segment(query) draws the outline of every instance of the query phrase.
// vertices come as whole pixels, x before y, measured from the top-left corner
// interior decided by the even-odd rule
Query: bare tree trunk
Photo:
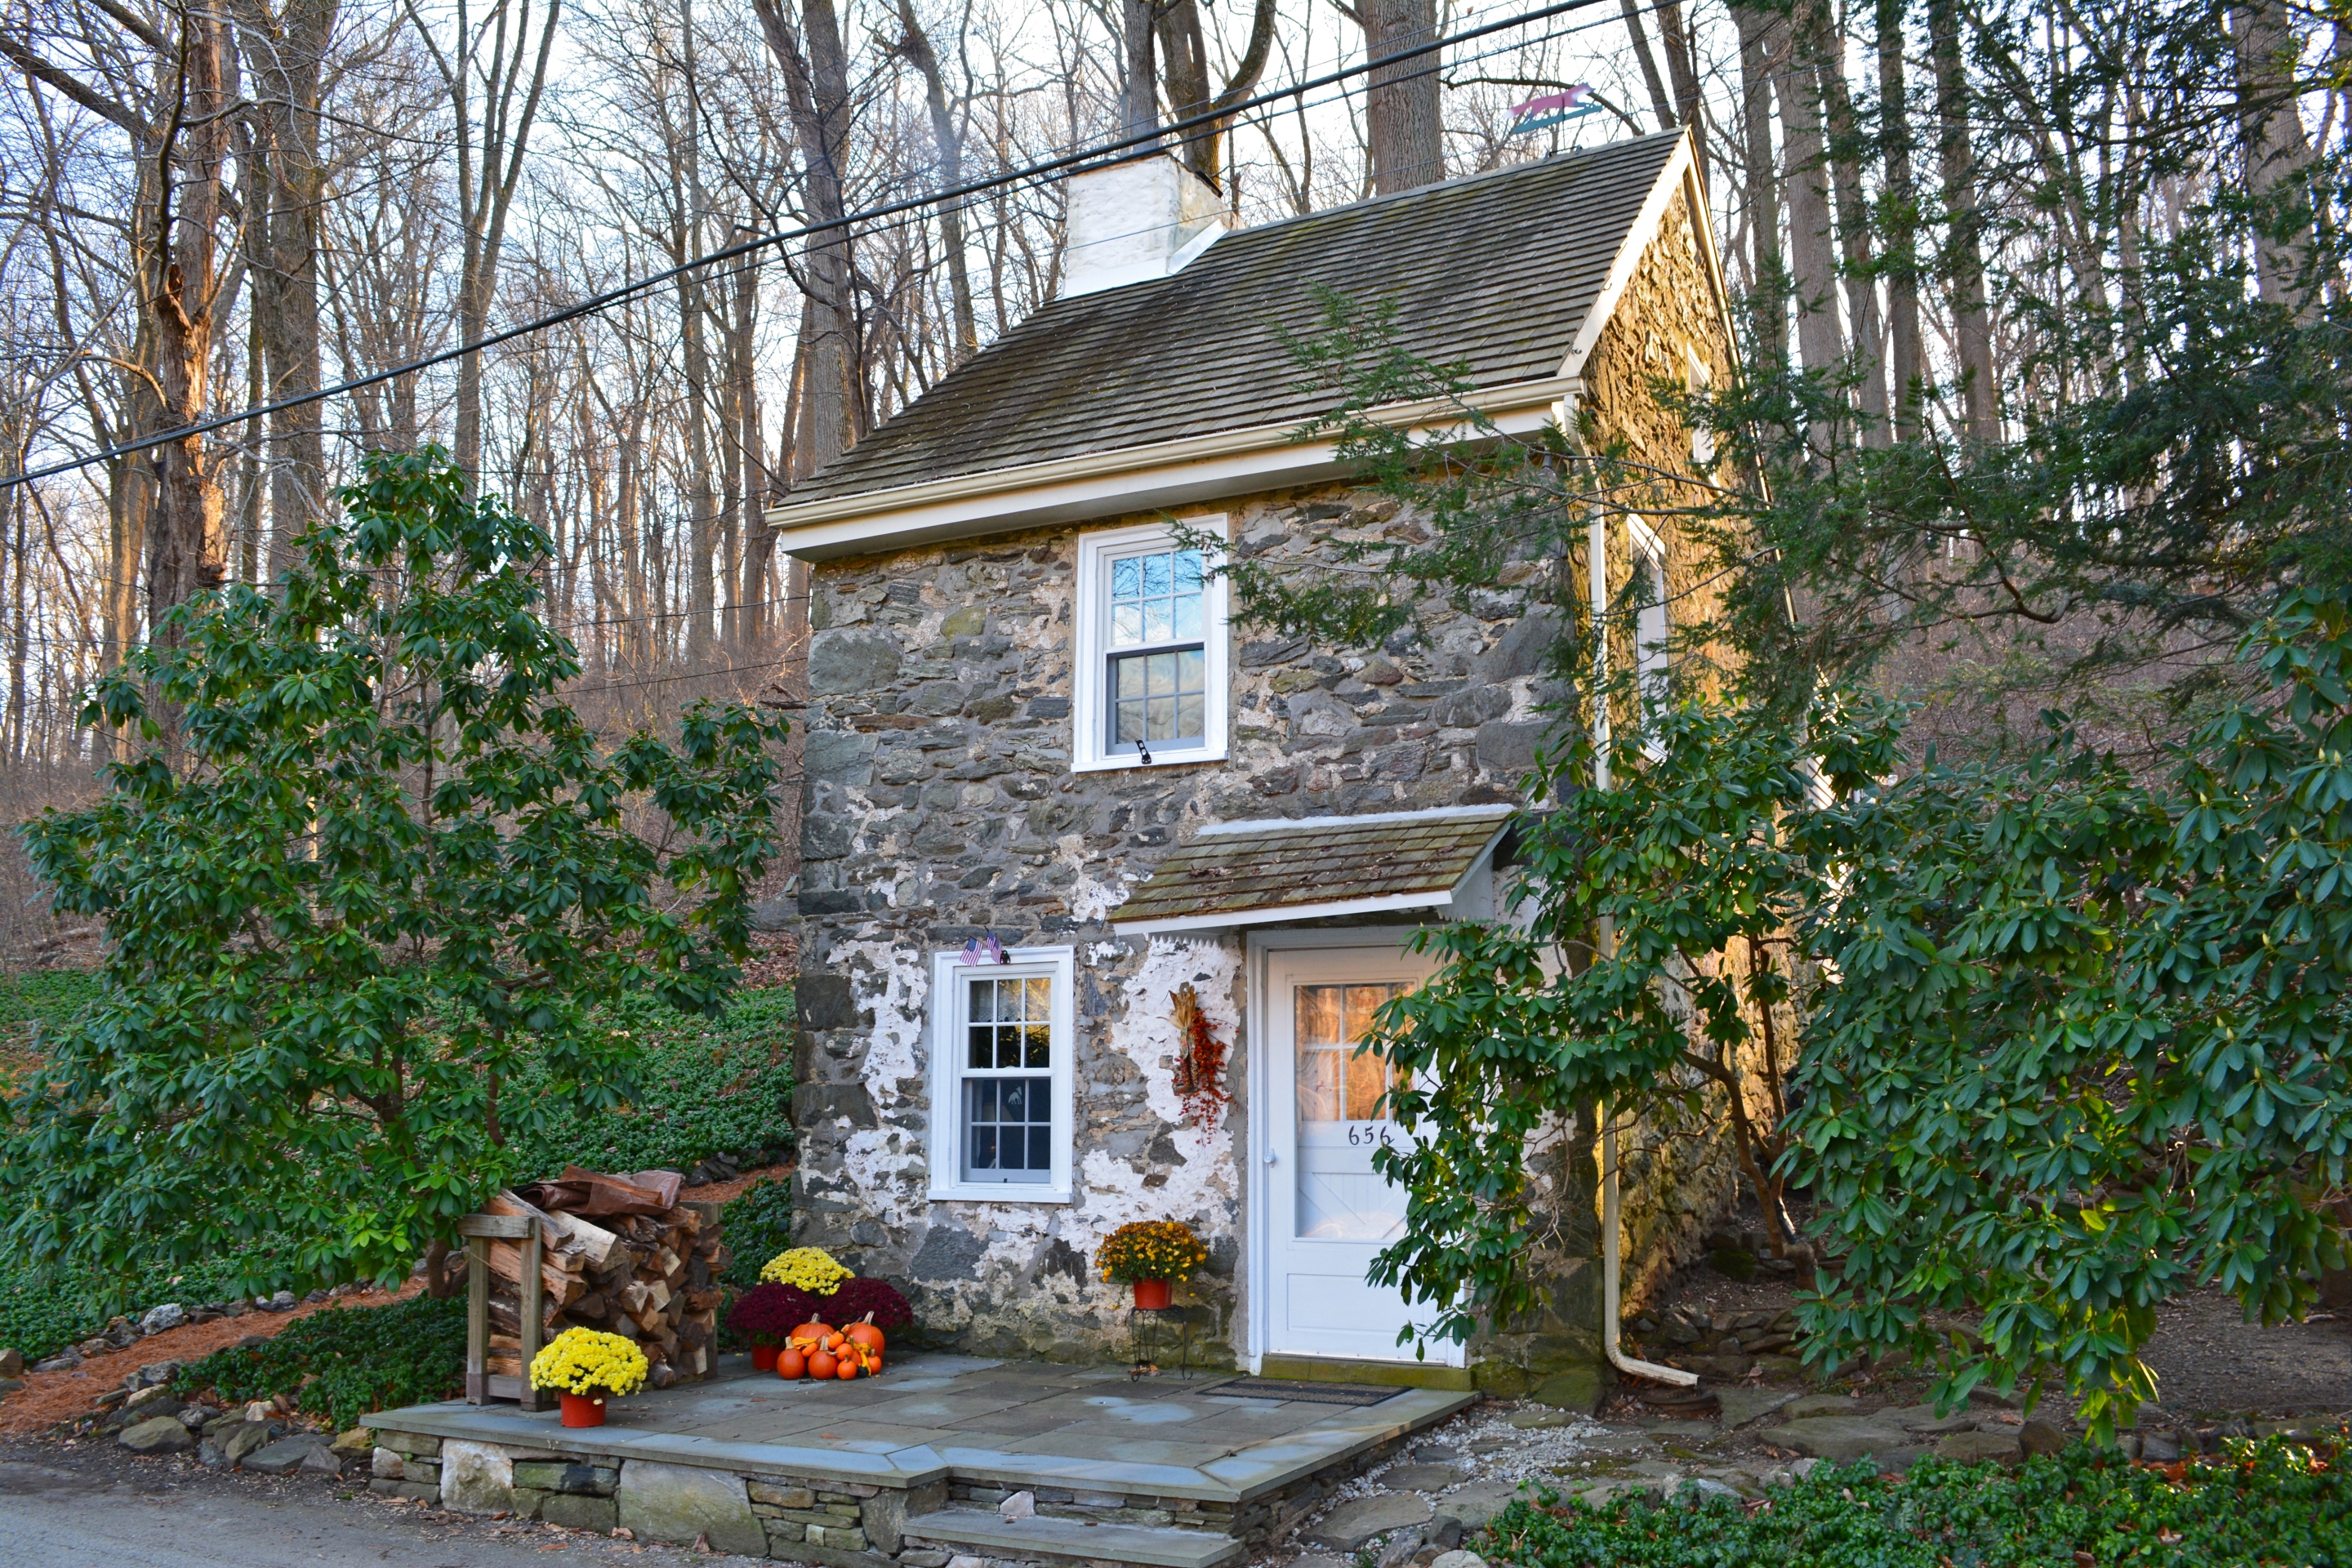
[[[807,400],[810,430],[803,459],[810,469],[847,448],[856,437],[865,399],[855,391],[864,379],[856,339],[851,239],[845,224],[844,182],[851,115],[845,56],[833,0],[803,0],[802,16],[807,47],[805,54],[775,0],[752,0],[769,48],[783,72],[789,104],[804,163],[809,216],[825,226],[810,239],[804,257],[809,309],[803,312],[803,330],[811,337]]]
[[[1845,289],[1847,319],[1867,443],[1883,445],[1888,437],[1889,402],[1882,316],[1870,250],[1871,216],[1863,185],[1861,159],[1864,139],[1846,80],[1842,38],[1836,33],[1828,0],[1800,0],[1795,12],[1799,72],[1818,81],[1824,110],[1828,168],[1836,197],[1836,228]]]
[[[157,342],[156,368],[165,426],[183,426],[199,421],[207,411],[216,278],[216,228],[221,214],[221,184],[228,132],[228,96],[224,90],[224,29],[216,13],[190,9],[180,16],[179,91],[172,122],[164,131],[160,165],[173,174],[156,208],[154,270],[145,281]],[[223,501],[214,461],[201,436],[188,434],[154,449],[161,507],[150,540],[149,610],[151,629],[170,608],[224,580],[226,563]]]
[[[754,327],[759,279],[754,268],[739,269],[734,280],[729,353],[733,385],[733,439],[741,466],[741,574],[737,593],[742,620],[737,635],[749,646],[764,646],[766,627],[772,618],[766,605],[773,535],[765,520],[768,486],[760,409]]]
[[[549,0],[533,53],[531,0],[496,0],[478,30],[471,23],[467,0],[457,0],[455,47],[442,52],[413,8],[409,13],[453,100],[457,150],[457,188],[462,239],[457,295],[457,326],[462,342],[475,342],[487,333],[511,206],[531,128],[543,93],[549,61],[562,11],[562,0]],[[478,480],[481,458],[483,366],[479,351],[458,360],[454,459],[470,480]]]
[[[1661,74],[1643,22],[1643,7],[1634,0],[1621,0],[1621,9],[1653,109],[1662,130],[1674,130],[1680,122],[1675,105]]]
[[[1171,119],[1182,121],[1236,104],[1248,96],[1262,75],[1271,50],[1276,16],[1275,0],[1257,0],[1250,37],[1230,79],[1222,89],[1213,89],[1197,0],[1172,0],[1160,14],[1159,38],[1162,77]],[[1224,121],[1214,121],[1183,132],[1181,155],[1192,171],[1212,187],[1223,189],[1223,154]]]
[[[1439,51],[1430,51],[1371,71],[1366,100],[1374,186],[1379,195],[1391,194],[1444,179]],[[1368,59],[1374,61],[1433,40],[1439,32],[1434,0],[1361,0],[1361,12],[1348,12],[1364,29]]]
[[[1921,427],[1917,386],[1926,371],[1921,331],[1916,217],[1918,195],[1913,163],[1914,142],[1908,110],[1908,88],[1903,55],[1906,0],[1877,0],[1876,42],[1887,216],[1885,239],[1888,320],[1888,376],[1892,394],[1893,434],[1896,439],[1914,439]]]
[[[917,19],[911,0],[898,0],[901,34],[898,48],[922,76],[939,162],[938,184],[952,191],[963,184],[963,139],[948,97],[944,76],[931,43]],[[975,313],[968,266],[961,197],[953,197],[940,204],[941,243],[948,267],[954,331],[953,361],[959,363],[979,350]]]
[[[319,119],[323,61],[338,16],[338,0],[288,0],[275,14],[256,0],[242,0],[241,26],[257,45],[245,50],[257,76],[257,100],[251,111],[262,166],[266,242],[247,248],[256,282],[253,297],[266,344],[268,387],[273,398],[316,392],[322,384],[319,284],[320,222],[327,186],[320,158]],[[326,485],[321,405],[311,402],[270,415],[271,515],[270,575],[274,580],[292,563],[294,538],[325,513]]]
[[[1751,246],[1753,305],[1751,314],[1752,342],[1759,358],[1775,369],[1786,363],[1789,348],[1787,324],[1787,268],[1781,248],[1780,183],[1771,133],[1771,82],[1785,58],[1786,27],[1784,20],[1770,10],[1739,5],[1732,13],[1740,38],[1744,183]]]
[[[2297,76],[2299,47],[2287,7],[2278,0],[2244,0],[2230,9],[2230,26],[2235,54],[2237,105],[2246,186],[2263,205],[2263,226],[2284,235],[2282,239],[2266,233],[2255,245],[2255,268],[2259,297],[2267,302],[2295,305],[2307,316],[2316,300],[2298,276],[2310,255],[2313,233],[2306,174],[2315,156],[2299,112]]]
[[[1124,138],[1147,137],[1156,132],[1160,123],[1157,92],[1157,73],[1154,67],[1153,0],[1122,0],[1120,14],[1122,53],[1120,118]]]
[[[1969,93],[1962,55],[1959,0],[1927,0],[1930,54],[1936,83],[1939,173],[1948,227],[1940,268],[1947,280],[1961,384],[1962,428],[1973,439],[1997,439],[2000,428],[1988,295],[1984,274],[1977,172],[1969,124]]]
[[[1810,68],[1811,58],[1800,38],[1792,50],[1792,60],[1775,73],[1781,118],[1789,214],[1789,258],[1790,291],[1796,311],[1799,360],[1807,371],[1833,372],[1843,367],[1843,340],[1840,322],[1830,195],[1825,184],[1827,155],[1822,125],[1819,75]]]

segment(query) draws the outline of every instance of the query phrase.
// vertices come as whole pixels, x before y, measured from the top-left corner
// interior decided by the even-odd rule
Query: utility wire
[[[1553,4],[1402,49],[1138,133],[940,191],[748,239],[584,299],[561,310],[457,346],[326,387],[212,417],[81,456],[0,478],[0,489],[58,475],[362,389],[437,366],[610,308],[698,268],[803,238],[926,208],[1055,174],[1136,148],[1156,149],[1169,136],[1232,121],[1249,110],[1283,101],[1467,42],[1602,4],[1601,0],[1554,0]]]

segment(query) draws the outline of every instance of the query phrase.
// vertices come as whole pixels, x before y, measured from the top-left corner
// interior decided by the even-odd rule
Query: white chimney
[[[1161,153],[1081,171],[1066,177],[1066,249],[1059,297],[1073,297],[1173,275],[1207,248],[1224,230],[1228,217],[1217,191],[1171,155]]]

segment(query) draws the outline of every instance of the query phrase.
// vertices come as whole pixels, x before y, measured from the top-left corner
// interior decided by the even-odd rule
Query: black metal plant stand
[[[1160,1309],[1131,1308],[1129,1314],[1131,1380],[1164,1373],[1172,1366],[1177,1374],[1188,1378],[1193,1373],[1195,1329],[1194,1315],[1190,1308],[1173,1305]]]

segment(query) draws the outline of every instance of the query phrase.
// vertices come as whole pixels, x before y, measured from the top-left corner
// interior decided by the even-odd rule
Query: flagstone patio
[[[1454,1391],[1276,1384],[1224,1373],[1131,1379],[1126,1370],[916,1353],[866,1381],[795,1384],[751,1372],[747,1356],[725,1357],[714,1380],[614,1401],[605,1427],[566,1430],[552,1414],[452,1402],[369,1415],[379,1440],[378,1489],[421,1496],[429,1479],[446,1508],[514,1511],[595,1527],[609,1516],[644,1539],[710,1539],[711,1545],[815,1562],[938,1568],[952,1552],[1043,1563],[1123,1562],[1202,1568],[1237,1560],[1319,1503],[1332,1485],[1391,1455],[1404,1436],[1463,1409],[1475,1396]],[[658,1493],[690,1467],[698,1508],[727,1515],[723,1529],[676,1533],[707,1519]],[[1020,1490],[1035,1494],[1036,1516],[1006,1521],[998,1505]]]

